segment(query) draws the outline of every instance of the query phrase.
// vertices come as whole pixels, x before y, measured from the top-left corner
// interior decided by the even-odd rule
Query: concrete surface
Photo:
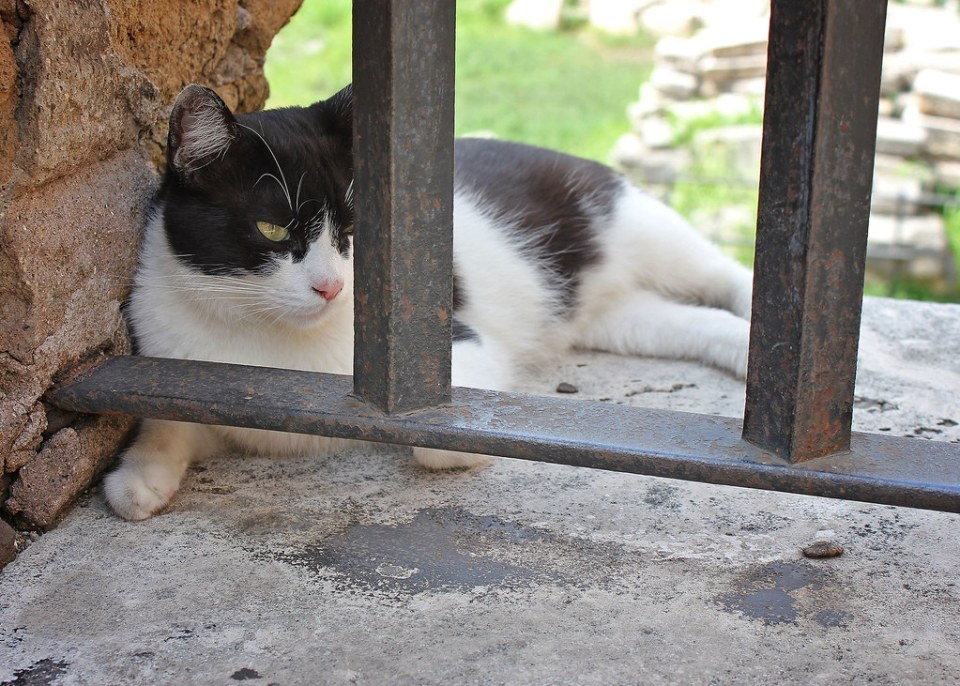
[[[194,466],[171,511],[143,524],[121,522],[106,509],[99,491],[92,491],[58,529],[37,540],[0,574],[0,682],[7,684],[736,684],[960,684],[960,556],[955,515],[680,482],[501,459],[479,471],[430,475],[415,466],[405,448],[383,447],[318,459],[284,460],[219,458]],[[866,309],[856,423],[861,428],[960,443],[960,307],[870,301]],[[579,396],[635,404],[738,415],[743,401],[742,385],[718,372],[688,364],[583,353],[531,384],[533,390],[550,391],[563,380],[580,388]],[[846,553],[830,559],[805,559],[800,549],[820,538],[841,544]]]

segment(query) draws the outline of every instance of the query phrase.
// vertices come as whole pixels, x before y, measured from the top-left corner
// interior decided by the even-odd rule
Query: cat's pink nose
[[[312,285],[312,289],[327,301],[332,301],[341,291],[344,285],[343,281],[338,279],[338,280],[316,282]]]

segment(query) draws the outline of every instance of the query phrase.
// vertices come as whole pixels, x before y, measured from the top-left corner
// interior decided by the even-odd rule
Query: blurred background
[[[456,134],[491,136],[545,146],[612,165],[669,203],[737,258],[751,265],[756,215],[769,0],[457,0]],[[865,293],[875,295],[960,303],[957,267],[960,256],[960,12],[957,0],[901,0],[889,5]],[[268,107],[306,105],[335,93],[351,80],[351,0],[304,0],[303,6],[273,42],[264,67],[272,89]]]

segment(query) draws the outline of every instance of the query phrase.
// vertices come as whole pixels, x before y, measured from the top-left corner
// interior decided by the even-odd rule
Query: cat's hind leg
[[[120,466],[105,477],[104,490],[107,501],[117,514],[128,520],[143,520],[157,514],[167,507],[178,489],[184,473],[192,460],[212,454],[221,445],[212,428],[197,424],[151,420],[144,420],[139,433],[132,445],[122,454]]]
[[[638,189],[629,188],[621,199],[604,236],[605,243],[611,247],[601,270],[586,279],[586,301],[602,303],[609,300],[609,293],[623,294],[625,288],[638,287],[659,293],[672,300],[724,309],[743,319],[750,320],[752,299],[752,275],[750,270],[722,252],[717,246],[700,234],[676,211]]]
[[[614,353],[697,360],[728,371],[741,378],[745,378],[749,340],[749,322],[724,309],[678,303],[650,291],[639,291],[595,316],[581,331],[576,340],[577,347],[602,350]]]
[[[498,351],[490,343],[482,343],[478,338],[454,342],[452,352],[452,385],[495,390],[508,390],[514,383],[511,367],[504,352]],[[414,456],[418,463],[429,469],[436,470],[463,468],[480,468],[488,465],[492,460],[489,456],[471,453],[416,447],[414,451]]]

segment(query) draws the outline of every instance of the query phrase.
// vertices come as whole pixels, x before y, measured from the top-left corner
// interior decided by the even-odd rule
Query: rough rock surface
[[[139,233],[147,203],[156,185],[169,108],[177,92],[187,83],[198,82],[213,86],[232,107],[246,112],[263,106],[268,90],[262,69],[264,55],[273,37],[303,0],[199,0],[187,4],[166,0],[105,0],[93,3],[65,3],[52,0],[0,0],[0,359],[0,498],[19,523],[35,528],[50,528],[101,467],[129,429],[129,422],[95,421],[67,427],[61,418],[51,422],[41,397],[56,375],[98,351],[124,352],[129,345],[120,309],[136,258]]]

